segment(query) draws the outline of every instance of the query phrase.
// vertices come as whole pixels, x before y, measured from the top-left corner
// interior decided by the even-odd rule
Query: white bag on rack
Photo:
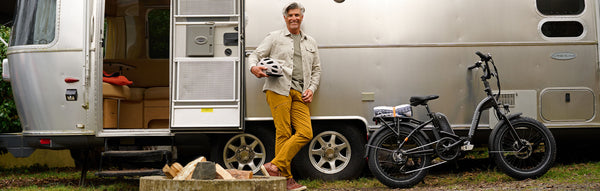
[[[401,104],[403,105],[393,106],[378,106],[373,108],[375,117],[411,117],[412,115],[412,109],[410,105],[408,104]]]

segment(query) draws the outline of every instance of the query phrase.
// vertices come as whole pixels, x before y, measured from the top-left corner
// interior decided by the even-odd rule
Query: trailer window
[[[585,7],[585,5],[584,0],[536,0],[537,9],[543,14],[548,15],[576,15],[582,13]]]
[[[147,16],[148,24],[148,52],[149,58],[156,59],[163,59],[169,57],[169,27],[170,11],[167,9],[154,9],[149,11]]]
[[[584,29],[582,24],[576,21],[548,21],[550,22],[546,22],[541,26],[541,30],[544,35],[548,37],[577,37],[583,34]]]
[[[56,0],[21,0],[17,3],[14,22],[12,33],[11,42],[10,41],[11,46],[41,44],[47,44],[53,41],[55,37],[56,7]]]

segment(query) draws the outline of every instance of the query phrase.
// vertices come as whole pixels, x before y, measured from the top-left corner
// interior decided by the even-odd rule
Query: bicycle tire
[[[556,155],[557,150],[556,143],[552,134],[545,125],[534,119],[526,117],[518,117],[510,121],[522,141],[527,142],[528,147],[522,148],[518,153],[515,145],[517,141],[511,135],[510,127],[506,124],[494,130],[490,135],[489,144],[490,158],[492,158],[500,169],[508,175],[516,179],[520,180],[529,178],[534,179],[544,175],[553,165]]]
[[[392,188],[409,188],[421,182],[427,173],[427,169],[407,174],[402,173],[408,171],[425,167],[429,164],[431,155],[427,154],[416,156],[406,158],[406,161],[413,161],[411,162],[399,163],[394,161],[392,153],[383,149],[396,150],[398,146],[398,140],[403,140],[410,132],[412,130],[406,127],[400,127],[399,132],[400,136],[398,136],[391,130],[385,127],[380,127],[384,129],[373,138],[373,147],[369,147],[370,151],[368,157],[368,166],[373,175],[383,184]],[[425,138],[421,134],[417,133],[411,136],[403,146],[403,149],[414,148],[426,144]]]

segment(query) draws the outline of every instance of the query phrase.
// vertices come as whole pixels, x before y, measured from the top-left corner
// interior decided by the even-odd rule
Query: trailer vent
[[[235,81],[235,61],[187,61],[178,63],[178,75],[177,100],[188,100],[205,101],[210,100],[214,101],[221,100],[225,101],[227,100],[231,101],[235,99],[236,86]]]
[[[534,90],[503,90],[499,97],[499,103],[509,105],[510,109],[509,108],[511,114],[518,113],[522,113],[522,115],[533,118],[537,118],[537,92]],[[492,109],[489,110],[489,122],[490,128],[494,128],[498,122],[498,120]]]
[[[502,104],[507,104],[511,107],[514,107],[515,105],[515,99],[517,95],[515,94],[517,93],[502,93],[501,95],[500,93],[499,99],[498,101]]]
[[[235,0],[179,0],[179,8],[178,15],[194,15],[215,16],[228,16],[235,15],[235,10],[236,4]]]

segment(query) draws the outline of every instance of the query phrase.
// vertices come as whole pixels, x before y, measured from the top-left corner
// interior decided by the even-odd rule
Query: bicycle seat
[[[414,96],[410,97],[410,104],[411,106],[426,105],[429,100],[434,100],[440,97],[437,95],[429,95],[427,96]]]

